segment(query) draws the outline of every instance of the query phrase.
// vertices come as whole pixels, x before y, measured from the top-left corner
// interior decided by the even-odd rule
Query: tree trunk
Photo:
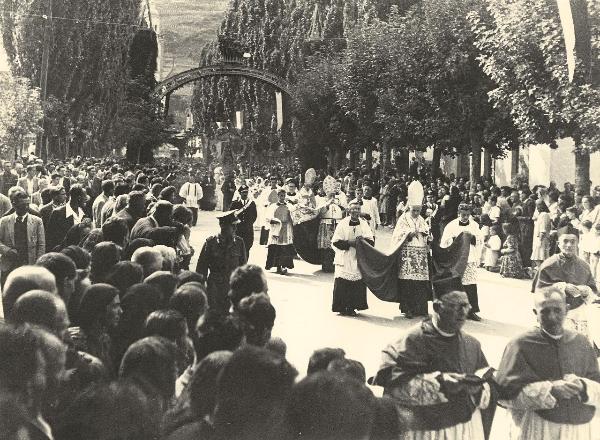
[[[490,178],[492,175],[492,159],[491,154],[488,149],[484,149],[483,164],[484,162],[483,169],[483,174],[485,178]]]
[[[481,174],[481,146],[480,137],[476,132],[472,132],[470,137],[471,155],[471,164],[470,169],[469,180],[472,186],[480,180]]]
[[[408,149],[404,148],[400,148],[399,154],[396,155],[396,168],[399,174],[408,174],[409,170],[409,159],[410,155]]]
[[[517,148],[512,149],[511,160],[511,182],[513,185],[517,182],[517,178],[519,173],[519,154],[520,152],[519,147],[515,147]]]
[[[577,141],[575,141],[575,166],[576,170],[575,181],[576,192],[584,194],[590,194],[590,156],[588,151],[580,149],[578,149]]]
[[[367,169],[370,170],[372,169],[373,155],[373,145],[371,144],[367,144],[365,151],[365,161]]]
[[[439,172],[442,153],[441,149],[434,146],[433,149],[432,171],[434,178],[440,177],[439,176]]]

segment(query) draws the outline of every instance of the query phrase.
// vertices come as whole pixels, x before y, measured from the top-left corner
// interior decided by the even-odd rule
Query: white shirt
[[[77,224],[81,223],[81,222],[85,215],[81,208],[78,208],[78,213],[74,212],[70,204],[68,203],[67,202],[65,211],[66,215],[66,218],[73,217],[74,225]]]
[[[185,198],[184,204],[185,206],[194,208],[198,208],[198,201],[203,198],[203,193],[201,185],[198,183],[185,182],[182,186],[179,193],[180,197]]]

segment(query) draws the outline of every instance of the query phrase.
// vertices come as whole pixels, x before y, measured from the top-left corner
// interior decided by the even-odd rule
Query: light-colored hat
[[[410,206],[419,206],[423,204],[424,196],[424,189],[422,185],[419,181],[415,180],[408,186],[408,190],[407,205]]]

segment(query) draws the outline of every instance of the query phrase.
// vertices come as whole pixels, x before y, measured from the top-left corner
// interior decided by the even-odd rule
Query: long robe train
[[[294,246],[299,256],[305,261],[311,264],[320,265],[322,261],[321,251],[317,248],[317,237],[320,219],[316,218],[302,223],[295,224],[293,228],[294,234]]]
[[[398,272],[401,242],[388,255],[376,249],[364,240],[358,240],[356,246],[358,266],[366,285],[379,300],[390,302],[397,302],[398,280]],[[436,289],[446,289],[461,288],[460,280],[465,270],[470,249],[471,234],[461,233],[448,248],[441,248],[436,245],[432,246],[433,255],[431,279]]]

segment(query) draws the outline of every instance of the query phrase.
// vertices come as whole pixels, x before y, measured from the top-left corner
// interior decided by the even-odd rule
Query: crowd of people
[[[596,267],[599,254],[593,247],[599,209],[592,205],[599,194],[574,194],[572,187],[499,188],[486,178],[474,183],[453,176],[432,178],[431,170],[415,159],[406,174],[381,174],[380,168],[343,170],[333,176],[311,169],[302,175],[297,164],[273,169],[251,168],[227,174],[178,162],[152,166],[80,157],[46,164],[38,159],[4,163],[0,181],[0,257],[3,321],[0,325],[0,431],[5,439],[87,440],[204,439],[360,440],[371,439],[488,439],[497,403],[511,411],[511,439],[592,439],[592,419],[600,402],[600,371],[584,310],[597,297]],[[286,360],[287,343],[271,334],[277,318],[264,269],[248,262],[254,242],[254,225],[260,228],[260,243],[269,247],[265,267],[286,275],[302,251],[294,240],[298,227],[313,222],[316,226],[310,242],[322,270],[334,273],[332,311],[348,316],[367,308],[367,288],[398,304],[407,318],[423,316],[414,328],[383,350],[381,367],[369,380],[361,361],[348,358],[341,348],[316,348],[303,375]],[[533,277],[534,309],[540,326],[510,341],[496,372],[488,365],[478,340],[462,331],[466,319],[478,320],[477,275],[481,266],[509,277]],[[195,270],[190,269],[195,251],[189,239],[200,209],[218,209],[219,232],[207,238],[198,254]],[[392,226],[391,254],[377,254],[374,246],[386,226]],[[446,275],[436,258],[442,248],[450,256]],[[376,397],[367,385],[383,387],[383,397]]]

